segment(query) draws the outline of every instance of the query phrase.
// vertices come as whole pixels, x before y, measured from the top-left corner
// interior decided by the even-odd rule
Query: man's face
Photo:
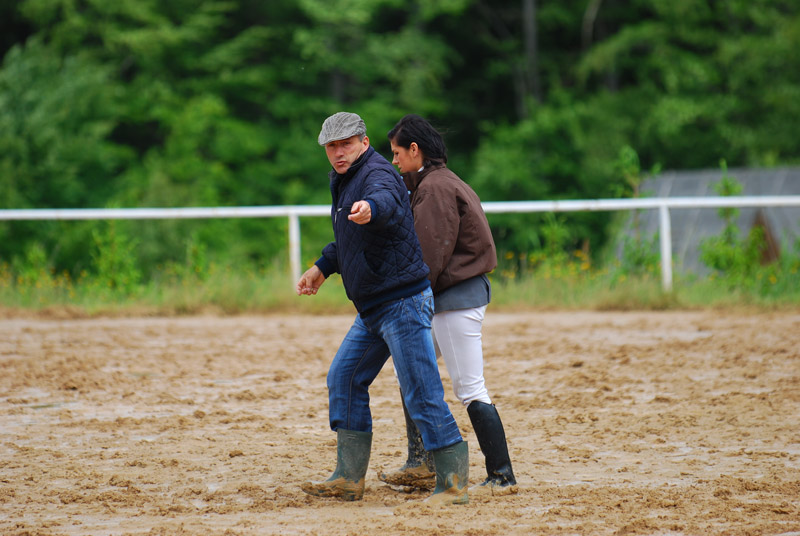
[[[340,174],[344,174],[357,159],[366,151],[369,146],[369,140],[365,135],[362,141],[357,134],[347,139],[334,141],[327,144],[325,148],[328,159],[335,171]]]

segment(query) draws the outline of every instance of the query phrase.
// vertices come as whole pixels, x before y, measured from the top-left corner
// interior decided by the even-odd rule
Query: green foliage
[[[618,197],[637,196],[646,170],[713,167],[722,158],[733,166],[794,164],[800,161],[800,50],[800,4],[786,0],[704,0],[603,2],[593,19],[585,2],[537,2],[536,47],[531,51],[521,2],[359,0],[347,2],[218,0],[22,0],[0,8],[0,208],[136,207],[163,206],[322,204],[329,202],[326,174],[330,166],[315,141],[322,119],[333,112],[349,108],[365,117],[373,145],[388,156],[385,134],[404,113],[415,112],[430,117],[446,133],[451,165],[486,201]],[[141,285],[169,266],[199,266],[202,274],[214,266],[282,262],[286,254],[286,221],[226,221],[120,222],[115,228],[125,240]],[[550,215],[492,215],[490,222],[506,268],[524,271],[548,258],[557,266],[574,251],[601,251],[609,241],[611,217],[605,213]],[[37,247],[44,252],[48,274],[68,274],[75,281],[98,268],[89,246],[110,231],[94,222],[0,222],[0,257],[9,265],[42,263],[26,257]],[[636,237],[623,245],[622,274],[651,274],[653,237]],[[312,260],[331,236],[328,222],[317,218],[303,221],[303,260]],[[727,271],[750,260],[733,260],[750,238],[722,237],[708,260]],[[188,242],[198,258],[185,259]]]
[[[619,263],[616,267],[615,273],[620,277],[639,276],[656,273],[660,256],[657,246],[658,235],[648,237],[642,236],[641,225],[641,210],[633,210],[630,216],[630,223],[631,235],[621,233],[621,253]],[[617,193],[622,197],[639,198],[642,194],[640,189],[645,177],[642,173],[638,154],[632,147],[625,145],[620,151],[616,165],[619,175],[623,181],[617,187]],[[628,214],[624,214],[624,218],[628,219]],[[657,174],[657,168],[652,172]]]
[[[51,268],[44,247],[38,243],[31,243],[26,248],[23,258],[14,263],[13,267],[16,274],[16,281],[19,286],[24,287],[37,287],[47,283],[51,277]]]
[[[556,263],[560,263],[567,258],[565,250],[570,237],[570,233],[564,223],[564,218],[549,213],[545,215],[545,222],[542,228],[542,235],[544,238],[544,252],[548,258],[552,260]]]
[[[484,201],[591,198],[602,197],[611,178],[609,170],[584,170],[581,162],[593,159],[590,151],[597,150],[587,146],[583,127],[582,109],[566,104],[562,107],[539,110],[530,118],[513,125],[484,126],[490,132],[481,144],[475,156],[476,163],[468,181]],[[545,240],[541,228],[548,223],[541,215],[502,215],[490,219],[495,237],[502,249],[513,251],[518,254],[537,249]],[[602,231],[607,220],[608,215],[579,213],[566,216],[562,223],[567,226],[569,237],[561,241],[568,248],[579,247],[584,240],[599,248],[604,239]]]
[[[637,234],[636,235],[623,237],[622,242],[622,251],[616,273],[623,277],[632,276],[642,276],[646,274],[657,274],[660,257],[658,250],[658,235],[647,238]]]
[[[622,25],[617,32],[598,43],[582,58],[578,66],[579,80],[588,88],[610,83],[619,98],[635,106],[644,105],[634,132],[639,152],[650,163],[658,162],[670,168],[710,167],[722,156],[735,165],[773,165],[780,160],[797,161],[797,145],[785,139],[789,125],[799,117],[797,99],[791,103],[787,100],[798,94],[800,58],[798,54],[798,6],[779,0],[765,0],[754,4],[746,0],[717,3],[694,0],[667,3],[647,0],[629,13],[640,19]]]
[[[756,227],[751,230],[746,237],[740,238],[738,228],[734,223],[733,227],[727,224],[721,235],[705,239],[701,244],[701,260],[714,271],[717,276],[722,277],[729,281],[732,288],[742,284],[749,284],[758,267],[764,242],[763,230]]]
[[[293,311],[320,313],[353,313],[338,277],[330,277],[320,293],[312,299],[297,296],[284,264],[279,263],[260,267],[252,263],[220,264],[210,261],[206,265],[203,252],[189,249],[184,262],[171,264],[158,271],[146,282],[131,287],[130,293],[108,287],[108,278],[88,273],[73,281],[67,273],[57,274],[48,269],[43,248],[29,252],[29,265],[0,263],[0,302],[4,308],[22,308],[35,311],[44,309],[82,316],[88,314],[194,314],[203,312],[238,313],[271,313]],[[530,309],[595,309],[599,310],[666,309],[753,306],[769,308],[780,307],[796,307],[800,300],[800,244],[796,244],[794,253],[785,255],[780,262],[758,271],[754,279],[758,284],[733,289],[721,278],[679,279],[672,293],[664,293],[656,273],[627,274],[594,266],[585,252],[578,250],[556,262],[541,252],[528,256],[525,263],[520,260],[517,271],[499,270],[489,275],[493,285],[492,307],[497,310]]]
[[[97,230],[92,233],[94,247],[91,252],[92,266],[94,273],[93,282],[101,292],[106,291],[124,296],[133,294],[141,281],[141,273],[137,266],[135,254],[136,241],[131,239],[122,231],[118,227],[115,221],[111,221],[104,230]]]
[[[749,288],[759,283],[756,274],[760,272],[762,253],[765,246],[764,230],[759,227],[753,227],[746,237],[742,237],[736,221],[740,211],[733,207],[723,207],[717,210],[725,225],[720,235],[704,239],[700,244],[701,261],[713,270],[713,276],[721,279],[731,288]],[[742,185],[727,173],[726,162],[722,162],[723,175],[719,183],[715,185],[716,192],[722,196],[738,196],[742,190]]]
[[[0,75],[0,208],[25,208],[102,206],[114,190],[114,175],[131,163],[132,151],[109,140],[113,125],[112,118],[119,105],[119,87],[112,81],[110,68],[96,62],[83,52],[60,58],[38,39],[33,38],[24,46],[16,46],[6,55]],[[60,240],[60,235],[52,233],[53,227],[44,225],[20,226],[0,243],[0,255],[9,257],[22,250],[30,243],[40,243],[49,250]],[[64,266],[65,259],[54,259]]]

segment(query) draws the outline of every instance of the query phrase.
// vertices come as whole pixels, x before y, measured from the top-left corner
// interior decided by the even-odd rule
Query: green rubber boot
[[[337,497],[348,502],[362,499],[365,487],[365,480],[371,449],[372,433],[338,429],[337,434],[337,465],[335,470],[328,480],[320,482],[305,482],[301,484],[301,489],[310,495],[326,497]]]
[[[466,440],[433,452],[436,476],[436,485],[432,496],[426,499],[425,503],[437,505],[468,504],[468,475],[469,471],[468,446]]]

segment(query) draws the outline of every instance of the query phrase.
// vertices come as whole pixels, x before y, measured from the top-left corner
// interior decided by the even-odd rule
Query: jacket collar
[[[447,166],[444,164],[436,164],[432,165],[426,166],[420,171],[414,171],[403,174],[403,179],[405,184],[409,191],[414,192],[416,191],[420,184],[430,172]]]

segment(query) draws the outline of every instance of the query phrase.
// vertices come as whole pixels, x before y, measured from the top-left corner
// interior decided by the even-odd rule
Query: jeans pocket
[[[434,310],[434,301],[433,294],[429,289],[414,296],[413,301],[418,314],[423,325],[427,327],[431,327]]]

